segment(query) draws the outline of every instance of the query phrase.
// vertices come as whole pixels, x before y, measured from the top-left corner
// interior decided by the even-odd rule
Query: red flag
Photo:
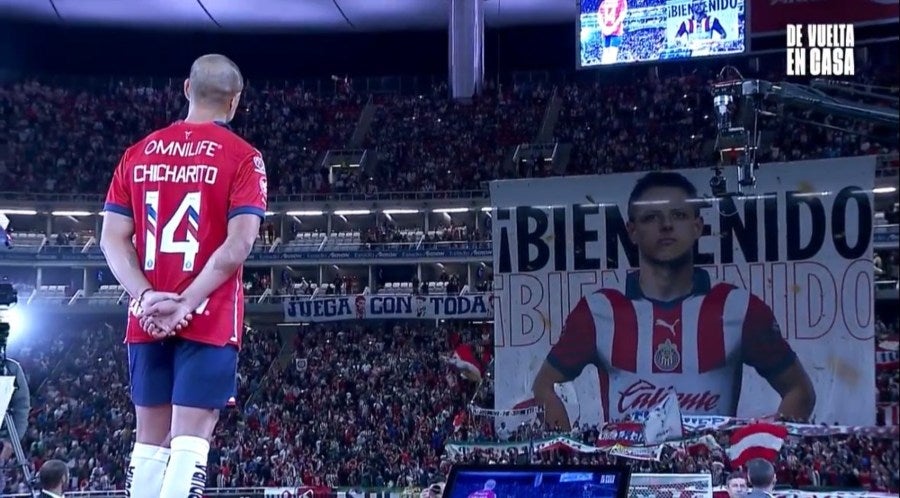
[[[733,432],[730,440],[731,446],[728,450],[728,455],[734,467],[742,466],[751,459],[762,458],[771,462],[775,461],[788,433],[786,427],[769,423],[756,423],[739,428]]]

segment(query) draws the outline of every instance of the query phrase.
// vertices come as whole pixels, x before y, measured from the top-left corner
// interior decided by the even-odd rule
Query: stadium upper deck
[[[512,87],[491,87],[473,104],[454,103],[446,97],[446,87],[436,83],[420,94],[382,93],[369,97],[348,81],[317,93],[308,85],[264,84],[250,87],[235,128],[264,152],[270,172],[270,211],[248,265],[249,301],[266,304],[271,296],[325,292],[407,292],[432,282],[431,290],[474,291],[490,284],[491,215],[485,181],[504,178],[712,165],[711,143],[715,130],[708,85],[714,74],[710,65],[697,64],[689,75],[687,64],[638,73],[618,72],[602,80],[551,83],[536,76],[518,78]],[[104,267],[96,239],[102,219],[97,213],[112,168],[124,148],[149,130],[178,118],[182,103],[177,83],[142,84],[121,82],[52,84],[29,81],[0,85],[0,151],[0,210],[11,218],[14,245],[0,252],[0,270],[20,283],[27,301],[121,303],[122,293]],[[850,129],[859,135],[788,121],[777,125],[762,161],[880,154],[876,249],[896,247],[898,220],[896,182],[898,167],[896,142],[880,142],[864,135],[875,131],[862,125]],[[876,84],[897,82],[890,62],[867,67],[859,80]],[[876,54],[897,47],[891,43],[874,46],[871,61],[884,59]],[[753,58],[738,61],[752,74],[772,79],[777,75],[752,72]]]

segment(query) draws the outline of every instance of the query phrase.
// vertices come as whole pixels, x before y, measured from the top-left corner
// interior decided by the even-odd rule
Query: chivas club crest
[[[672,343],[670,339],[667,339],[658,346],[653,356],[654,364],[660,371],[667,372],[671,372],[677,369],[681,360],[680,354],[676,346]]]

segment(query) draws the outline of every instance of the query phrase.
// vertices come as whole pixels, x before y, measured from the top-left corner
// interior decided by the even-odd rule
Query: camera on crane
[[[757,82],[744,80],[736,69],[727,67],[720,74],[720,81],[712,85],[713,103],[717,127],[716,150],[719,154],[719,164],[714,170],[714,175],[710,182],[712,194],[716,197],[722,197],[729,194],[726,180],[720,169],[725,166],[736,166],[738,171],[737,185],[739,193],[746,188],[754,188],[756,183],[755,172],[757,168],[757,152],[760,146],[760,125],[761,101]]]
[[[728,195],[727,179],[724,177],[722,169],[718,167],[713,168],[714,176],[710,179],[709,183],[712,195],[718,198],[724,197]]]

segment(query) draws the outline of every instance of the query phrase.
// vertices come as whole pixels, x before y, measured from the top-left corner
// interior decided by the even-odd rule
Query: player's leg
[[[171,455],[163,483],[160,498],[182,498],[186,496],[202,496],[206,486],[209,443],[218,420],[219,412],[236,393],[237,349],[231,346],[219,347],[181,340],[176,349],[175,380],[173,395],[173,412],[171,428]]]
[[[617,62],[619,50],[621,43],[621,36],[615,35],[611,35],[607,37],[603,55],[603,64],[612,64]]]
[[[171,399],[174,380],[174,348],[170,341],[161,343],[141,344],[133,344],[128,347],[132,399],[135,405],[136,419],[136,439],[126,476],[126,489],[130,498],[158,498],[169,457],[169,431],[171,426],[172,410]]]

